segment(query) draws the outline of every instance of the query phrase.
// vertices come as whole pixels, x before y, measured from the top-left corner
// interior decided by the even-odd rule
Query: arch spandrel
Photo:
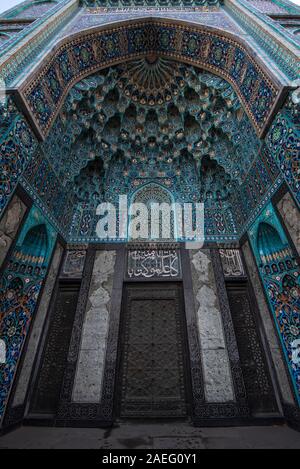
[[[106,67],[147,55],[154,52],[160,56],[191,64],[224,78],[233,86],[258,135],[263,137],[277,104],[287,89],[272,73],[243,40],[234,34],[211,27],[193,24],[178,20],[164,20],[157,18],[146,18],[138,20],[128,20],[87,30],[65,38],[46,56],[38,68],[21,85],[19,92],[23,104],[31,118],[36,131],[42,139],[46,137],[62,106],[66,96],[71,87],[85,77]]]

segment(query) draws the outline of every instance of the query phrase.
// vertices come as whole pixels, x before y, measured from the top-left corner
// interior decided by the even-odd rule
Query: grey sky
[[[18,4],[22,3],[23,0],[1,0],[0,3],[0,13],[1,13],[9,9]]]

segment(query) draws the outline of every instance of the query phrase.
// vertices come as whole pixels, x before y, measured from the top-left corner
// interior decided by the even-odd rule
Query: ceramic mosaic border
[[[224,78],[232,85],[242,102],[258,134],[262,136],[273,114],[275,106],[286,90],[265,68],[258,57],[234,35],[202,26],[192,27],[178,20],[145,19],[136,21],[126,21],[113,26],[97,28],[92,32],[88,31],[67,39],[49,56],[47,62],[20,88],[20,95],[41,138],[45,138],[58,114],[67,93],[76,82],[100,69],[153,52],[203,68]],[[88,60],[85,64],[80,59],[83,48],[89,55]],[[249,86],[243,86],[246,75],[251,84],[252,93],[248,93]],[[235,69],[239,57],[243,66],[239,64],[240,70]],[[64,61],[65,72],[61,70],[61,61]],[[260,102],[264,98],[264,105]]]

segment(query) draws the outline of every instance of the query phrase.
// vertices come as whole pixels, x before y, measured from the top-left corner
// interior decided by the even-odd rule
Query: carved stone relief
[[[114,269],[116,258],[116,251],[98,251],[96,255],[86,309],[86,311],[82,333],[81,343],[72,398],[73,402],[100,402],[102,385],[103,373],[104,370],[109,322],[110,305],[113,282]]]
[[[191,250],[190,255],[193,287],[196,309],[196,313],[200,343],[204,377],[205,396],[207,402],[227,402],[235,400],[234,392],[227,350],[225,344],[221,313],[217,293],[212,263],[209,250],[201,250],[195,251]]]

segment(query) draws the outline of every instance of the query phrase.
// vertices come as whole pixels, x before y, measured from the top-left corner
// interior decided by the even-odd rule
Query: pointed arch
[[[20,97],[29,113],[36,131],[42,139],[46,137],[62,106],[69,90],[80,80],[106,67],[154,53],[162,57],[170,58],[199,67],[223,78],[230,83],[237,94],[258,135],[263,136],[274,112],[274,107],[283,91],[283,87],[273,73],[244,40],[235,34],[220,29],[179,20],[154,18],[147,18],[121,21],[84,30],[64,38],[50,51],[37,68],[19,88]],[[250,85],[245,86],[244,81]]]
[[[280,255],[285,248],[285,244],[283,243],[279,234],[275,227],[268,223],[264,221],[259,224],[257,232],[257,247],[260,257],[263,262],[267,261],[276,260]]]
[[[172,210],[173,205],[175,202],[172,192],[160,184],[155,182],[147,182],[132,193],[130,200],[130,207],[133,204],[143,204],[146,206],[148,214],[148,239],[155,240],[177,240],[176,215]],[[159,204],[162,211],[165,210],[165,213],[160,211],[156,214],[156,207],[152,204]],[[129,215],[128,231],[130,240],[130,217]],[[151,211],[151,206],[153,211]]]
[[[35,260],[40,264],[44,262],[47,256],[48,246],[48,238],[47,229],[45,224],[39,224],[29,229],[25,236],[25,237],[20,249],[21,254],[21,258],[22,258],[28,261]]]

